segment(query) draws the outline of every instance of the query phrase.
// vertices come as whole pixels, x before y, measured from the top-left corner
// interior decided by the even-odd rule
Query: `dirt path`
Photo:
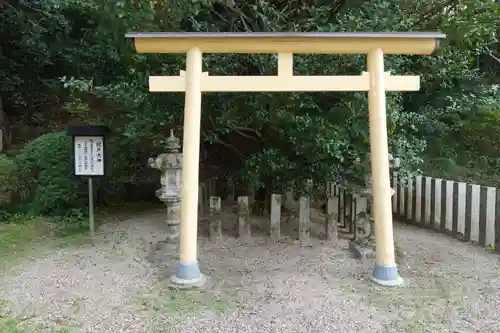
[[[423,333],[452,332],[500,332],[500,258],[477,247],[426,231],[406,226],[396,227],[396,241],[408,254],[400,268],[401,274],[405,279],[406,287],[390,289],[378,287],[367,280],[373,263],[363,263],[352,258],[345,243],[337,250],[316,240],[311,247],[303,247],[290,240],[274,245],[266,244],[266,238],[256,237],[253,244],[242,244],[230,237],[216,243],[200,237],[200,267],[210,278],[210,288],[205,291],[177,292],[165,288],[165,280],[175,269],[176,249],[155,245],[165,237],[161,225],[161,215],[154,213],[106,226],[94,245],[88,244],[75,249],[61,250],[45,258],[19,266],[0,278],[0,299],[9,315],[22,321],[22,325],[39,328],[38,332],[53,332],[57,329],[72,332],[120,333],[201,332],[385,332]]]

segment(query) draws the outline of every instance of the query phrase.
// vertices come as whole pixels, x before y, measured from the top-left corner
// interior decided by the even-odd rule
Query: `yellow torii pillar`
[[[200,271],[197,258],[198,191],[201,107],[201,92],[233,92],[356,91],[368,91],[373,202],[375,223],[376,261],[371,280],[383,285],[400,285],[403,281],[399,275],[395,261],[389,168],[385,91],[418,91],[420,83],[418,76],[393,76],[384,71],[384,54],[404,54],[431,55],[437,50],[439,40],[446,37],[440,33],[165,33],[128,33],[125,37],[133,39],[136,51],[140,53],[187,53],[186,71],[177,76],[153,76],[149,78],[149,87],[151,92],[185,92],[184,130],[183,139],[183,166],[180,243],[180,262],[176,273],[172,278],[173,284],[186,287],[203,285],[205,277]],[[210,76],[202,71],[202,53],[257,53],[278,54],[278,76]],[[293,54],[367,54],[368,71],[358,76],[293,76]]]

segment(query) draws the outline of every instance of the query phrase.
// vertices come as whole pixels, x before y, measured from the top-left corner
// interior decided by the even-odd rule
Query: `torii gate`
[[[205,277],[200,271],[197,259],[198,198],[201,97],[201,92],[243,92],[368,91],[368,99],[373,199],[374,205],[376,252],[376,261],[371,280],[383,285],[398,285],[403,283],[395,262],[389,166],[385,91],[419,91],[420,76],[393,76],[384,71],[384,54],[406,54],[429,55],[438,50],[439,40],[447,37],[440,33],[231,33],[156,33],[128,33],[125,37],[133,39],[136,51],[140,53],[187,53],[186,71],[181,71],[180,76],[149,76],[149,89],[153,92],[185,92],[184,130],[183,137],[183,164],[180,245],[180,262],[176,273],[172,278],[173,283],[183,287],[198,286],[204,283]],[[257,53],[278,54],[278,76],[210,76],[202,70],[202,53]],[[293,76],[293,54],[367,54],[367,71],[358,76]]]

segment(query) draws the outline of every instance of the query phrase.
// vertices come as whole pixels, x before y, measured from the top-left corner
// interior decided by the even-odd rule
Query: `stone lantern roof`
[[[173,130],[170,130],[170,135],[165,141],[165,147],[167,151],[167,152],[174,153],[178,152],[180,148],[180,139],[174,136]]]

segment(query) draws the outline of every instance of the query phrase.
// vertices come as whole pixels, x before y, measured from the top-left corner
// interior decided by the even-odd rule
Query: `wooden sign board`
[[[105,172],[105,135],[109,132],[109,128],[107,126],[97,125],[74,125],[69,128],[69,133],[73,139],[73,169],[74,175],[79,176],[93,177],[96,176],[104,176]]]
[[[104,176],[104,138],[101,136],[75,136],[73,141],[74,145],[74,174],[78,176]]]
[[[89,224],[91,237],[94,237],[95,233],[94,200],[94,196],[93,177],[99,176],[103,176],[105,172],[104,158],[105,146],[104,136],[110,131],[109,127],[101,125],[73,125],[68,129],[68,133],[73,137],[73,166],[75,175],[88,177],[89,220]]]

